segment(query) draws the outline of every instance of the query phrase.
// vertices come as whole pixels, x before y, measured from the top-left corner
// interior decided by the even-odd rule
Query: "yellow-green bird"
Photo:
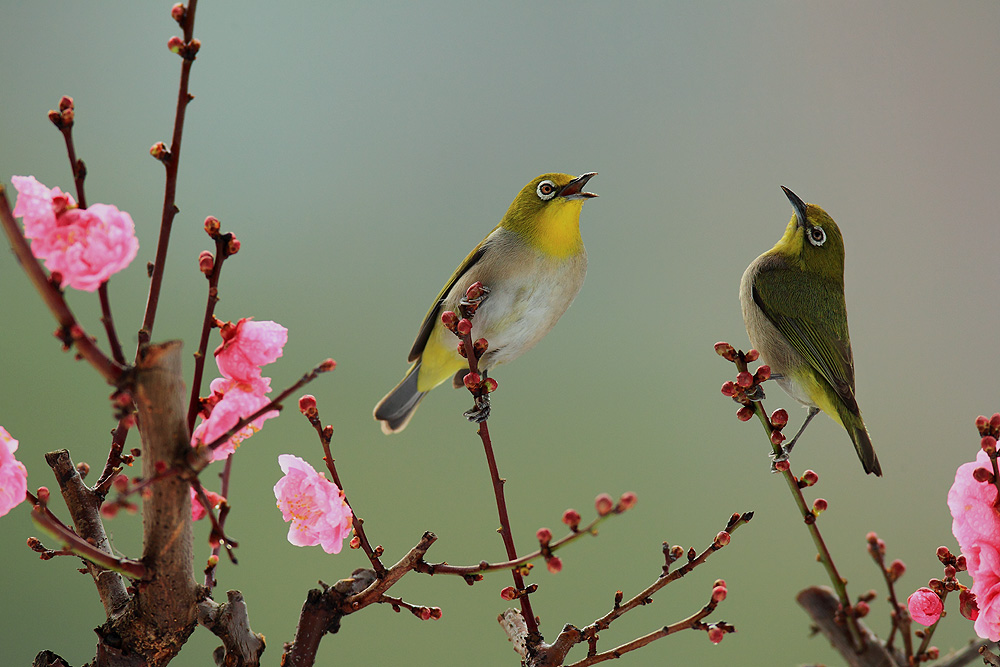
[[[587,265],[587,256],[580,233],[579,219],[583,201],[598,196],[583,189],[596,172],[575,176],[557,173],[544,174],[529,182],[515,198],[502,220],[456,269],[433,302],[420,327],[408,359],[412,364],[401,382],[376,405],[373,413],[384,433],[395,433],[405,428],[423,397],[432,389],[451,378],[457,388],[468,371],[468,361],[457,353],[458,338],[439,322],[441,314],[447,310],[458,312],[460,302],[470,285],[478,281],[491,290],[472,318],[472,339],[485,338],[490,346],[479,360],[480,370],[485,371],[515,358],[533,346],[548,333],[573,301],[583,284]]]
[[[787,454],[813,417],[821,410],[843,426],[850,436],[866,473],[883,474],[855,398],[855,379],[844,293],[844,246],[842,234],[834,220],[820,207],[805,203],[791,191],[781,186],[795,210],[783,236],[773,247],[750,264],[741,279],[740,298],[745,325],[750,341],[770,367],[774,378],[786,393],[809,408],[808,416],[797,434],[784,449]]]

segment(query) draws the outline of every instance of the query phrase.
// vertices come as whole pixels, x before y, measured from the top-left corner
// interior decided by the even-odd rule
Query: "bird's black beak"
[[[577,177],[568,183],[559,191],[558,196],[569,199],[584,199],[597,197],[597,194],[583,191],[583,189],[587,183],[593,176],[597,175],[597,172],[589,172]]]
[[[784,186],[781,187],[786,196],[792,205],[797,218],[799,227],[805,227],[806,223],[806,209],[807,205],[793,192]]]

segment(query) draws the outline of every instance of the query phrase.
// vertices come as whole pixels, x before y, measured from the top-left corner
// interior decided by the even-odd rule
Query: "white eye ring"
[[[537,196],[543,201],[547,201],[551,199],[556,195],[557,189],[555,184],[549,180],[544,180],[537,185],[536,192]]]
[[[817,247],[822,246],[826,240],[826,234],[822,227],[814,226],[807,229],[807,235],[810,243]]]

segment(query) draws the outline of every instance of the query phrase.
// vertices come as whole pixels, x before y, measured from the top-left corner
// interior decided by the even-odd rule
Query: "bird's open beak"
[[[792,205],[796,215],[799,227],[805,227],[806,223],[806,209],[807,205],[793,192],[784,186],[781,187]]]
[[[597,194],[583,191],[583,189],[591,178],[597,174],[597,172],[589,172],[577,177],[565,185],[558,193],[559,196],[568,199],[584,199],[597,197]]]

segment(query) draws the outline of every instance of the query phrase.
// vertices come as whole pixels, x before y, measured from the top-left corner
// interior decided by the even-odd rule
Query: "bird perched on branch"
[[[455,387],[462,386],[469,362],[457,352],[457,338],[439,322],[443,311],[458,311],[460,303],[470,285],[480,281],[489,291],[478,307],[472,322],[472,339],[485,338],[490,346],[479,360],[480,371],[484,371],[514,359],[533,346],[549,332],[574,299],[583,284],[587,265],[587,257],[579,229],[579,218],[583,202],[598,195],[583,190],[595,172],[576,177],[557,173],[544,174],[529,182],[516,197],[501,221],[455,270],[433,302],[420,327],[408,359],[412,364],[401,382],[375,406],[374,416],[385,433],[395,433],[405,428],[423,397],[432,389],[451,377]]]
[[[753,261],[742,276],[740,298],[745,325],[751,342],[771,368],[771,375],[787,394],[809,408],[808,416],[797,434],[785,447],[786,456],[814,416],[822,410],[847,430],[866,472],[881,476],[882,472],[855,397],[855,379],[844,293],[844,246],[842,234],[834,220],[821,207],[805,203],[791,191],[782,187],[795,211],[784,234],[774,247]]]

